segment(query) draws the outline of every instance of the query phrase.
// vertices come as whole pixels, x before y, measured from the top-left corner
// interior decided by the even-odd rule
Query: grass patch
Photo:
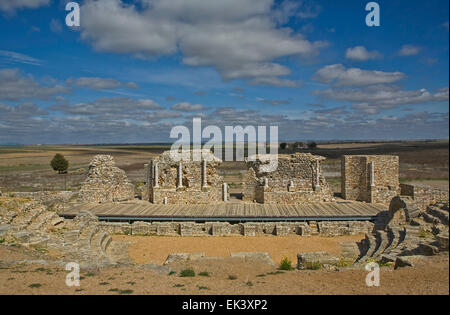
[[[175,284],[173,287],[180,288],[185,286],[182,284]]]
[[[279,266],[279,270],[290,271],[294,269],[292,266],[292,262],[291,261],[288,257],[284,257],[281,261]]]
[[[127,284],[134,285],[136,284],[136,282],[130,281],[128,282],[127,283]]]
[[[286,272],[278,270],[274,272],[270,272],[266,274],[268,275],[274,275],[283,274]]]
[[[341,258],[336,265],[338,267],[348,267],[352,264],[351,263],[347,261],[343,258]]]
[[[256,275],[256,277],[264,277],[267,275],[265,274],[258,274],[260,275]]]
[[[322,266],[319,262],[312,262],[305,265],[306,269],[311,270],[319,270],[323,267]]]
[[[96,273],[90,272],[85,275],[87,277],[91,277],[96,276]]]
[[[229,275],[228,278],[230,280],[236,280],[237,278],[237,276],[233,275]]]
[[[38,288],[42,286],[40,283],[34,283],[32,284],[31,284],[27,287],[32,288]]]
[[[198,286],[198,289],[201,290],[209,290],[209,288],[205,286]]]
[[[254,284],[250,281],[246,282],[246,285],[250,287],[254,286],[252,285]]]
[[[112,288],[107,291],[112,292],[117,292],[120,290],[116,288]]]
[[[174,271],[170,271],[168,274],[168,276],[170,276],[176,274],[176,272]]]
[[[185,269],[180,272],[180,277],[195,277],[195,271],[192,269]]]
[[[119,294],[131,294],[135,291],[128,289],[126,290],[119,290]]]
[[[107,282],[102,282],[98,284],[104,286],[104,285],[108,285],[111,283]]]
[[[210,277],[210,276],[209,272],[204,271],[202,272],[201,272],[197,275],[205,277]]]

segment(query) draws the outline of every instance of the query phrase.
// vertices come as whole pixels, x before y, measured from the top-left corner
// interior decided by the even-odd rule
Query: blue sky
[[[443,0],[421,1],[390,0],[380,1],[381,27],[368,27],[365,23],[367,1],[349,0],[344,1],[202,0],[92,0],[78,1],[81,8],[81,27],[70,28],[65,25],[65,0],[0,0],[0,144],[159,142],[168,141],[171,128],[175,125],[189,125],[193,117],[201,117],[205,125],[279,125],[280,140],[336,140],[448,138],[449,18],[448,2]]]

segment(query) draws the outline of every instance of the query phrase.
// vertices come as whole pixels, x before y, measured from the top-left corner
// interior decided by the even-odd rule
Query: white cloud
[[[0,58],[4,59],[7,63],[17,63],[24,64],[35,65],[37,66],[42,64],[42,61],[24,54],[19,53],[10,51],[0,50]]]
[[[97,90],[104,90],[115,89],[121,87],[125,87],[133,89],[137,89],[138,87],[137,83],[131,82],[123,83],[111,78],[86,77],[82,77],[74,79],[71,78],[66,81],[70,85]]]
[[[54,33],[61,33],[63,29],[62,30],[62,25],[60,21],[56,19],[52,19],[50,23],[50,30]]]
[[[17,10],[22,9],[35,9],[49,4],[50,0],[1,0],[0,3],[0,11],[3,11],[9,13],[13,13]]]
[[[348,48],[346,51],[346,58],[349,59],[357,61],[366,61],[370,59],[375,59],[381,57],[381,54],[377,51],[369,51],[363,46],[357,46],[352,48]]]
[[[376,85],[360,89],[361,88],[341,89],[330,89],[319,91],[315,91],[314,94],[325,98],[341,101],[353,103],[352,108],[357,110],[366,114],[375,114],[382,110],[385,110],[397,107],[397,106],[415,104],[424,104],[432,102],[443,102],[449,100],[449,89],[448,87],[440,89],[432,93],[426,89],[412,90],[402,90],[396,86]]]
[[[272,61],[280,58],[290,56],[310,56],[316,54],[319,49],[324,46],[324,42],[310,42],[301,35],[293,33],[291,29],[278,27],[272,16],[273,0],[233,0],[211,1],[192,0],[188,1],[180,0],[166,1],[162,0],[142,1],[143,9],[124,3],[120,0],[89,0],[81,7],[83,19],[81,35],[82,39],[92,44],[96,50],[132,54],[143,58],[174,54],[181,51],[183,63],[194,67],[213,66],[225,80],[246,79],[255,84],[273,84],[279,86],[296,86],[296,83],[282,77],[290,74],[290,69]]]
[[[367,85],[391,83],[402,79],[406,76],[400,72],[386,72],[371,70],[364,70],[357,68],[346,68],[341,64],[336,64],[332,65],[326,66],[317,71],[312,78],[314,80],[323,83],[332,83],[336,86],[363,86]]]
[[[25,99],[47,99],[54,95],[67,93],[68,89],[64,86],[60,85],[44,85],[38,82],[31,75],[23,76],[18,69],[2,69],[0,72],[0,99],[14,101]]]
[[[399,50],[398,55],[401,56],[410,56],[417,55],[420,51],[421,48],[417,46],[411,45],[403,45],[401,49]]]
[[[199,104],[191,104],[188,102],[182,102],[180,103],[175,104],[170,108],[173,110],[185,112],[194,112],[196,111],[205,110],[205,108],[203,105]]]

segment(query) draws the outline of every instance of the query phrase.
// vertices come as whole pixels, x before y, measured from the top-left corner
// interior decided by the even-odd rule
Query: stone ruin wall
[[[113,157],[108,155],[96,155],[90,163],[87,179],[83,182],[78,194],[78,202],[91,202],[100,203],[125,201],[134,199],[135,194],[134,189],[134,185],[129,182],[124,171],[114,165],[115,163]]]
[[[204,223],[186,222],[151,222],[153,223],[139,221],[134,223],[106,222],[99,222],[101,228],[112,234],[133,235],[186,236],[205,236],[209,235],[216,236],[245,235],[243,236],[260,236],[269,235],[284,236],[293,235],[308,236],[319,235],[329,237],[347,235],[362,235],[369,233],[373,230],[374,224],[368,221],[343,221],[317,222],[313,221],[309,222],[283,222],[277,223],[273,222],[261,223],[252,222],[232,224],[227,222],[208,222]]]
[[[399,173],[399,160],[398,156],[382,155],[343,155],[341,162],[341,177],[342,197],[347,200],[361,201],[371,203],[389,203],[392,198],[400,194]]]
[[[227,201],[229,197],[228,191],[224,191],[224,181],[222,176],[218,175],[216,168],[222,161],[214,156],[211,151],[200,151],[202,158],[198,161],[193,161],[194,150],[189,152],[189,156],[185,156],[181,161],[175,161],[171,156],[170,151],[166,151],[156,158],[150,161],[147,167],[147,182],[143,190],[147,192],[143,198],[155,204],[211,204],[223,202],[225,193]]]
[[[266,164],[260,160],[246,161],[249,169],[248,173],[244,176],[243,193],[243,201],[256,202],[266,204],[293,204],[301,202],[327,202],[333,200],[333,195],[322,173],[320,165],[325,159],[324,157],[307,154],[296,153],[292,155],[278,155],[278,167],[274,172],[266,173],[261,167]]]
[[[434,188],[429,186],[416,184],[400,184],[401,190],[401,195],[408,196],[412,197],[418,207],[421,211],[425,211],[429,205],[434,204],[438,202],[447,203],[449,202],[449,189],[442,189]]]

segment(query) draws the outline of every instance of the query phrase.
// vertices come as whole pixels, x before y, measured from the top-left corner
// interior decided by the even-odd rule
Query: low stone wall
[[[40,191],[38,192],[13,192],[3,193],[4,196],[13,197],[28,198],[34,201],[48,205],[54,203],[66,203],[70,201],[74,197],[78,194],[71,191]]]
[[[217,236],[242,235],[247,236],[261,236],[266,235],[287,236],[292,235],[309,236],[313,235],[330,236],[335,236],[365,234],[372,231],[374,224],[367,221],[343,221],[341,222],[301,222],[270,222],[264,223],[250,222],[246,223],[232,224],[225,222],[208,222],[204,223],[186,222],[135,222],[131,224],[127,223],[104,222],[100,222],[100,226],[111,234],[130,235],[191,236],[204,236],[208,235]]]
[[[428,206],[437,202],[444,202],[449,203],[449,189],[439,189],[424,185],[412,184],[400,184],[401,191],[401,195],[408,196],[412,197],[418,207],[421,211],[425,211]]]

